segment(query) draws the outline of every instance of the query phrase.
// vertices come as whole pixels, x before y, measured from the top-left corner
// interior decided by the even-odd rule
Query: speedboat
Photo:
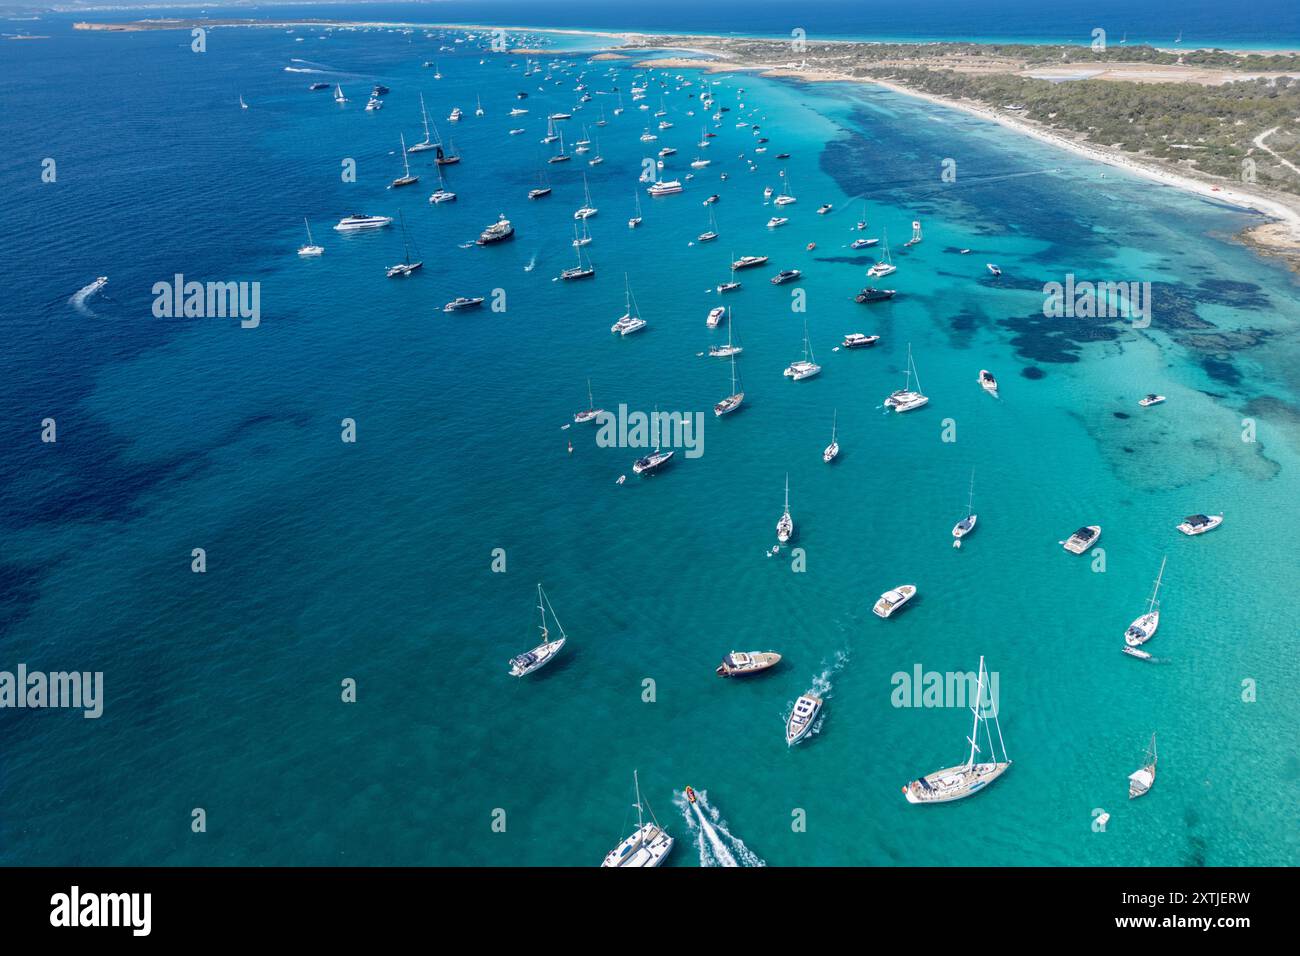
[[[865,288],[854,297],[856,302],[865,304],[888,300],[892,298],[897,294],[896,290],[890,289],[880,289],[870,286]]]
[[[888,618],[915,595],[917,590],[915,585],[904,584],[883,593],[873,607],[873,613],[882,618]]]
[[[544,197],[550,195],[552,192],[552,187],[540,187],[529,190],[528,197],[530,200]]]
[[[637,460],[632,467],[635,474],[642,475],[648,475],[665,466],[674,457],[674,450],[662,451],[656,449],[652,453]]]
[[[996,277],[1002,275],[1002,270],[997,265],[987,262],[986,267],[991,274]]]
[[[731,266],[732,271],[764,265],[768,262],[769,256],[743,256],[739,259],[734,261]]]
[[[978,378],[978,382],[983,389],[995,398],[998,397],[998,386],[995,377],[987,370],[981,369]]]
[[[1063,544],[1064,549],[1074,554],[1082,554],[1099,539],[1101,532],[1101,526],[1085,526],[1078,529]]]
[[[720,194],[713,194],[704,200],[702,204],[708,205],[717,203],[720,199]]]
[[[393,221],[391,217],[354,214],[344,218],[333,228],[337,231],[357,231],[390,226]]]
[[[1162,395],[1152,393],[1139,400],[1138,404],[1142,407],[1147,407],[1159,404],[1166,401],[1166,397]]]
[[[1187,535],[1197,535],[1202,534],[1219,526],[1223,520],[1223,514],[1216,515],[1196,514],[1187,517],[1184,522],[1177,526],[1177,530]]]
[[[502,214],[498,221],[485,229],[476,241],[479,246],[496,243],[509,239],[514,235],[514,227]]]
[[[867,348],[873,346],[878,342],[880,337],[877,335],[867,335],[857,332],[848,334],[843,338],[842,347],[849,349]]]
[[[772,187],[769,186],[764,189],[764,198],[769,200],[772,196],[774,191]]]
[[[718,306],[710,310],[706,319],[706,326],[711,329],[717,328],[720,324],[725,315],[725,307]]]
[[[740,288],[742,284],[738,281],[732,280],[719,284],[716,288],[716,290],[719,294],[736,290]]]
[[[716,669],[718,675],[724,677],[747,676],[757,673],[775,666],[781,659],[781,654],[774,652],[742,652],[732,651],[724,657]]]
[[[878,244],[879,240],[874,238],[861,238],[853,241],[850,246],[851,249],[858,249],[867,248]]]
[[[823,705],[823,699],[809,693],[798,698],[787,722],[786,736],[788,745],[792,746],[806,736],[810,731]]]
[[[821,215],[824,215],[830,212],[833,208],[831,204],[825,203],[818,208],[817,213]]]
[[[443,313],[448,313],[482,306],[485,301],[483,297],[465,297],[461,296],[447,303],[443,308]]]
[[[684,791],[684,795],[688,800],[689,803],[694,804],[697,800],[697,795],[691,786],[687,786]]]
[[[782,217],[774,216],[769,219],[767,226],[769,228],[777,228],[788,223],[789,221],[788,217]]]
[[[770,279],[770,282],[775,285],[783,284],[790,281],[794,281],[800,279],[802,274],[800,269],[789,269],[781,271]]]

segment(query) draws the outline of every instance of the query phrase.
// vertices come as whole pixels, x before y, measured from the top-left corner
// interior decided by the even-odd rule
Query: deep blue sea
[[[1300,477],[1300,289],[1288,270],[1228,240],[1261,218],[1081,160],[972,117],[867,86],[638,70],[631,60],[589,61],[592,41],[558,36],[545,73],[523,77],[526,60],[419,30],[215,29],[197,54],[185,32],[73,33],[69,16],[18,26],[52,38],[2,44],[0,210],[7,222],[0,405],[0,669],[103,671],[107,698],[99,720],[62,710],[0,710],[0,862],[11,864],[596,864],[626,833],[634,767],[649,805],[678,840],[670,864],[1093,865],[1300,864],[1295,523]],[[967,710],[892,706],[894,673],[971,671],[982,654],[998,677],[1001,728],[1014,767],[983,795],[944,807],[910,807],[898,791],[909,779],[966,758]],[[837,21],[844,34],[940,36],[1070,37],[1104,7],[1003,6],[947,22],[935,3],[881,8]],[[598,447],[591,426],[562,428],[586,402],[588,378],[599,406],[705,412],[704,453],[647,480],[630,474],[635,449]],[[422,17],[707,32],[725,27],[726,4],[687,14],[671,3],[619,13],[447,3]],[[1153,283],[1152,325],[1043,317],[1043,285],[1067,277]],[[188,279],[260,283],[261,325],[220,318],[155,318],[153,287],[179,273]],[[728,333],[704,327],[733,255],[770,255],[730,296],[746,406],[720,421],[709,410],[730,388],[728,366],[701,353]],[[1184,4],[1131,20],[1130,40],[1184,31],[1186,42],[1271,43],[1300,32],[1280,16],[1257,36]],[[411,157],[419,185],[394,191],[402,145],[422,137],[418,93],[463,160],[445,171],[457,202],[431,206],[432,153]],[[507,676],[507,659],[534,644],[539,580],[570,639],[554,665],[523,680]],[[848,248],[861,217],[893,250],[895,300],[865,307],[852,301],[874,256]],[[402,215],[426,266],[407,281],[383,276],[404,254],[400,229],[344,237],[330,227],[349,212]],[[1148,664],[1120,654],[1124,628],[1143,611],[1163,557],[1162,620]],[[589,221],[595,280],[562,284],[586,172],[598,214]],[[585,127],[605,162],[546,165],[546,114],[560,109],[569,148]],[[731,649],[781,651],[781,666],[751,681],[720,681],[712,668]],[[782,731],[793,700],[813,687],[827,699],[816,735],[789,749]],[[930,405],[909,415],[884,414],[880,401],[903,382],[909,344]],[[665,144],[683,193],[652,201],[638,180],[644,159]],[[1129,803],[1125,783],[1156,732],[1160,779],[1150,796]],[[769,557],[787,473],[800,553]],[[1057,545],[1082,523],[1103,525],[1104,568]],[[882,590],[915,582],[920,597],[888,622],[869,611]],[[960,551],[950,547],[973,467],[979,526]],[[762,192],[785,171],[797,201],[778,230]],[[793,383],[781,371],[799,355],[805,319],[822,375]],[[623,340],[608,331],[624,309],[624,275],[649,328]],[[1173,529],[1192,511],[1224,512],[1224,526],[1195,539]],[[504,212],[518,231],[511,242],[479,249],[468,242]],[[443,314],[456,295],[504,296],[505,310]],[[686,784],[705,794],[716,843],[680,803]],[[409,19],[411,8],[333,8],[331,17]],[[875,350],[834,350],[851,330],[881,335]],[[698,101],[706,84],[729,110],[716,125]],[[300,260],[305,216],[325,255]],[[779,268],[803,269],[802,282],[775,288],[766,279]],[[99,274],[110,283],[79,307],[69,299]],[[699,244],[713,192],[719,240]],[[341,84],[349,103],[306,89],[315,80]],[[379,112],[362,108],[376,82],[392,88]],[[975,384],[981,367],[1001,380],[996,401]],[[835,415],[842,455],[822,463]],[[528,201],[543,169],[555,193]],[[206,549],[207,573],[191,573],[192,549]],[[902,249],[916,219],[925,240]],[[638,195],[645,224],[627,228]]]

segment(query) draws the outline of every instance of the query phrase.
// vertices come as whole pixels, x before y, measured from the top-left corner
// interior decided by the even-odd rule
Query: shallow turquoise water
[[[51,863],[595,864],[622,835],[631,771],[679,843],[674,865],[702,859],[673,791],[696,786],[758,857],[772,864],[1295,864],[1296,576],[1288,525],[1297,492],[1295,285],[1284,271],[1223,240],[1254,217],[1118,174],[942,109],[866,88],[717,76],[717,102],[733,106],[685,194],[643,203],[645,225],[627,230],[649,115],[632,108],[626,64],[586,66],[592,88],[623,87],[627,113],[603,95],[569,121],[567,140],[603,101],[602,166],[550,167],[556,194],[530,204],[546,111],[573,107],[572,86],[524,87],[521,58],[438,54],[427,40],[376,31],[305,40],[273,31],[216,31],[204,59],[174,35],[66,36],[6,68],[30,111],[5,160],[6,210],[49,224],[15,251],[4,373],[3,554],[4,666],[104,670],[109,700],[98,722],[61,712],[0,711],[0,860]],[[703,326],[732,253],[773,257],[733,295],[747,407],[722,422],[706,417],[704,455],[644,482],[629,474],[634,450],[597,448],[591,430],[561,430],[592,382],[598,405],[707,411],[730,385],[725,364],[696,354],[724,336]],[[910,808],[897,790],[907,780],[965,756],[966,711],[891,707],[894,672],[972,670],[982,653],[999,676],[1002,729],[1015,767],[986,795],[944,808]],[[1041,320],[1042,284],[1065,276],[1156,282],[1162,296],[1148,331]],[[152,318],[150,286],[173,275],[262,282],[263,325]],[[458,103],[456,204],[429,206],[432,165],[419,157],[420,187],[393,195],[399,132],[418,132],[418,89],[439,126]],[[887,227],[897,257],[896,301],[866,308],[852,302],[866,267],[846,247],[865,194],[871,234]],[[528,681],[506,677],[506,659],[531,645],[536,581],[542,581],[571,639],[560,660]],[[381,270],[402,255],[398,233],[341,238],[328,227],[347,212],[403,210],[425,261],[422,276],[386,281]],[[743,100],[787,164],[799,198],[788,226],[769,234],[762,192],[780,169],[736,123]],[[1153,665],[1118,654],[1123,629],[1143,608],[1162,555],[1169,556]],[[591,221],[595,281],[561,285],[584,169],[600,214]],[[819,734],[790,751],[781,730],[791,702],[821,675],[832,684]],[[673,173],[686,174],[703,117],[666,75]],[[711,670],[731,647],[781,650],[781,668],[751,682],[720,682]],[[787,471],[807,572],[768,556]],[[879,401],[900,384],[909,341],[931,405],[911,415],[882,415]],[[1130,806],[1124,785],[1153,729],[1162,753],[1157,790]],[[1056,545],[1080,523],[1103,524],[1104,574]],[[921,587],[915,604],[887,623],[869,614],[878,593],[906,580]],[[1255,348],[1193,348],[1196,318],[1223,332],[1269,333]],[[623,341],[606,331],[622,311],[625,270],[650,329]],[[779,374],[798,354],[805,315],[823,375],[795,384]],[[445,300],[504,288],[508,311],[442,315]],[[961,552],[949,546],[974,466],[979,527]],[[502,211],[516,223],[516,240],[493,248],[459,248]],[[112,280],[92,319],[67,307],[66,296],[102,272]],[[789,265],[805,270],[806,314],[764,278]],[[1226,511],[1224,528],[1192,540],[1172,528],[1192,510]],[[318,76],[341,81],[353,101],[342,109],[304,87]],[[298,261],[302,215],[328,250],[320,261]],[[720,240],[692,246],[715,190]],[[382,112],[363,113],[364,91],[378,79],[394,88]],[[852,330],[883,336],[870,352],[831,351]],[[829,468],[819,458],[837,408],[842,458]],[[30,174],[45,154],[60,158],[57,188]],[[37,446],[35,422],[57,416],[59,444]],[[980,367],[999,375],[999,402],[975,386]],[[507,117],[517,89],[531,89],[528,117]],[[901,252],[912,218],[923,220],[925,242]],[[209,573],[190,574],[190,548],[207,548]],[[194,806],[208,810],[209,833],[189,833]],[[1090,831],[1095,807],[1113,813],[1108,833]],[[339,684],[356,678],[359,703],[340,704]],[[356,158],[359,182],[340,182],[341,158]],[[1150,389],[1170,396],[1163,408],[1135,407]],[[357,420],[357,444],[338,440],[343,417]],[[1258,420],[1258,442],[1239,440],[1244,416]],[[1061,349],[1060,329],[1097,338]],[[942,160],[957,160],[957,182],[941,183]],[[506,549],[507,573],[491,573],[493,549]],[[1258,681],[1258,702],[1241,702],[1245,679]],[[437,54],[443,80],[418,65]]]

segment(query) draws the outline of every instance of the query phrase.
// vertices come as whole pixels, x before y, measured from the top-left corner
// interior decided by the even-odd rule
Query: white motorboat
[[[869,348],[875,345],[879,341],[880,335],[868,335],[857,332],[846,334],[842,342],[842,347],[849,349]]]
[[[706,326],[710,329],[714,329],[718,328],[725,316],[725,307],[719,306],[710,310],[706,319]]]
[[[1166,396],[1151,393],[1139,400],[1138,404],[1142,407],[1148,407],[1166,402]]]
[[[783,217],[773,216],[768,220],[767,225],[768,228],[777,228],[788,223],[789,221],[788,217]]]
[[[991,263],[986,263],[986,267],[991,274],[995,277],[1001,276],[1002,272],[1000,267]],[[964,254],[970,250],[964,250]]]
[[[964,764],[940,770],[908,783],[902,790],[909,804],[934,804],[955,801],[972,795],[983,790],[1008,770],[1012,763],[1006,753],[997,714],[996,702],[990,699],[985,709],[985,689],[988,685],[984,660],[981,656],[974,700],[971,709],[974,715],[972,731],[968,739],[971,747],[968,759]],[[980,763],[975,762],[976,753],[982,753],[979,742],[981,724],[985,732],[988,759]],[[988,725],[990,714],[998,733],[996,748]],[[999,748],[1003,759],[996,759]]]
[[[657,197],[669,195],[682,192],[684,188],[679,180],[670,180],[666,181],[660,180],[648,187],[647,191],[653,197]]]
[[[539,582],[538,587],[538,607],[541,617],[540,631],[541,639],[540,644],[529,651],[510,659],[510,676],[521,677],[533,673],[552,661],[566,643],[567,637]],[[547,626],[546,611],[548,607],[555,624],[560,632],[560,638],[552,640]]]
[[[1099,540],[1101,532],[1101,526],[1084,526],[1075,531],[1063,544],[1064,549],[1074,554],[1082,554]]]
[[[998,385],[994,376],[987,370],[981,368],[978,378],[978,384],[988,393],[994,398],[998,398]]]
[[[390,226],[393,221],[391,217],[354,214],[341,219],[334,229],[341,232],[358,231],[380,228]]]
[[[1224,517],[1221,513],[1217,515],[1196,514],[1188,516],[1182,523],[1176,529],[1187,535],[1199,535],[1218,527],[1223,521]]]
[[[883,619],[889,618],[901,607],[913,598],[917,590],[916,585],[904,584],[883,593],[873,607],[873,613]]]
[[[461,296],[447,303],[443,308],[443,312],[446,313],[481,307],[485,301],[483,297],[467,297]]]
[[[799,697],[794,706],[787,722],[786,738],[788,746],[793,746],[809,734],[822,708],[824,703],[822,698],[809,693]]]
[[[724,657],[716,671],[719,676],[726,677],[747,676],[764,671],[776,665],[783,657],[777,652],[741,652],[733,651]]]

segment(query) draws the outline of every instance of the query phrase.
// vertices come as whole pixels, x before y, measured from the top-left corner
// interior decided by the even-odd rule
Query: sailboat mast
[[[1162,559],[1162,565],[1155,583],[1152,596],[1149,603],[1148,614],[1152,611],[1157,602],[1158,591],[1162,580],[1163,573],[1167,559],[1167,556]]]
[[[968,507],[967,511],[968,515],[972,513],[973,507],[973,484],[975,469],[972,468],[968,498]]]
[[[977,743],[980,718],[980,703],[983,695],[984,669],[984,659],[981,655],[979,666],[979,672],[977,682],[977,689],[972,709],[974,716],[972,730],[970,738],[971,748],[968,760],[967,767],[973,767],[975,754],[978,748]]]
[[[785,478],[785,512],[789,512],[788,495],[788,472]]]
[[[430,140],[430,137],[427,112],[423,98],[422,91],[420,97],[422,116],[425,135],[425,141],[427,144]]]
[[[636,795],[636,801],[635,805],[638,812],[638,836],[644,827],[641,796],[639,789],[639,780],[638,771],[634,769],[634,787]]]

